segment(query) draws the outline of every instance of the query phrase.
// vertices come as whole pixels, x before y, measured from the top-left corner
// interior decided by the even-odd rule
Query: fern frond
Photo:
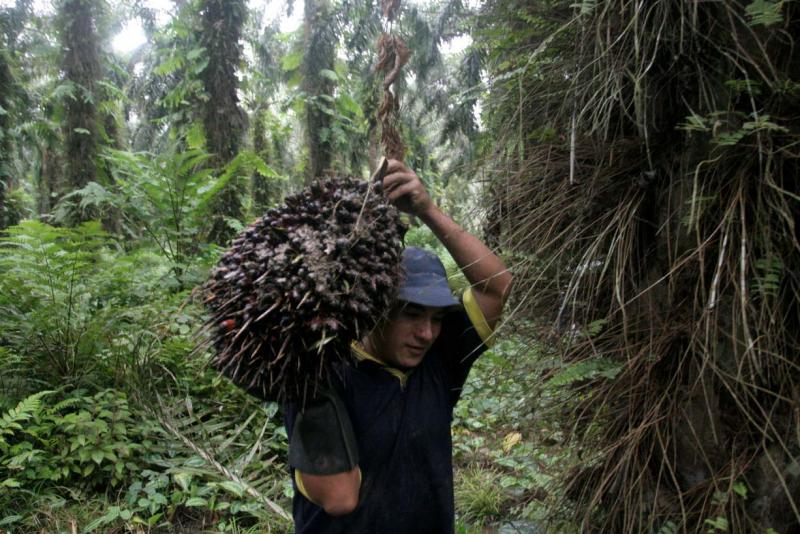
[[[20,401],[16,406],[5,413],[0,418],[0,441],[5,442],[3,435],[11,435],[16,430],[22,430],[21,422],[26,421],[34,417],[37,413],[41,411],[41,398],[53,392],[49,390],[33,394]]]

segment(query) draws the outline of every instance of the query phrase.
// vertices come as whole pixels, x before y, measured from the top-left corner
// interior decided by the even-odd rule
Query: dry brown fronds
[[[785,2],[768,26],[740,1],[708,2],[614,0],[582,3],[585,9],[528,10],[548,28],[559,28],[560,35],[543,33],[528,45],[540,56],[493,88],[498,113],[506,118],[505,138],[494,159],[494,235],[520,261],[516,268],[519,307],[551,336],[556,330],[566,367],[593,361],[613,365],[614,372],[588,377],[572,390],[575,409],[562,425],[579,464],[562,489],[587,532],[700,532],[721,518],[730,532],[800,531],[800,249],[797,226],[800,207],[798,64],[793,42],[800,33],[799,6]],[[540,43],[556,50],[541,54]]]

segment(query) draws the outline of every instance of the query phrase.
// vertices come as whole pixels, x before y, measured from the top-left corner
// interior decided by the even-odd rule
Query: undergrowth
[[[574,532],[577,527],[568,520],[569,514],[557,513],[559,502],[557,480],[566,474],[575,461],[570,450],[562,445],[562,436],[556,427],[557,414],[548,408],[562,402],[561,386],[543,381],[541,377],[556,367],[561,368],[560,363],[539,346],[532,346],[513,328],[506,327],[502,338],[475,363],[455,410],[453,432],[456,504],[457,517],[464,532],[480,532],[499,528],[504,532]],[[574,377],[580,381],[580,371],[576,371]]]
[[[286,437],[275,405],[256,402],[205,368],[205,354],[192,354],[196,325],[202,323],[190,293],[174,283],[175,261],[146,248],[126,251],[94,222],[70,229],[28,221],[10,229],[0,243],[0,384],[0,529],[10,532],[95,532],[157,530],[196,532],[288,531],[291,524],[285,511],[291,490],[281,464],[286,449]]]

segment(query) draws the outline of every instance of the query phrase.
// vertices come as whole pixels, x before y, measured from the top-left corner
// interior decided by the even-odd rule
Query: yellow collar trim
[[[489,325],[475,297],[471,287],[463,293],[463,305],[468,316],[476,331],[486,347],[490,348],[494,343],[494,334],[493,330]]]
[[[351,349],[353,354],[357,360],[362,361],[366,360],[371,361],[380,365],[382,369],[396,377],[400,381],[401,387],[405,387],[406,384],[411,371],[405,372],[390,366],[367,352],[365,348],[358,341],[353,341],[351,344]]]

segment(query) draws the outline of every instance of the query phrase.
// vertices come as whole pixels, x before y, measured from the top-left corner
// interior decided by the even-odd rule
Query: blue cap
[[[405,278],[396,297],[401,300],[430,307],[446,307],[457,305],[458,301],[453,296],[447,281],[447,276],[445,268],[438,256],[430,251],[415,247],[408,247],[403,250],[402,266],[404,270]]]

